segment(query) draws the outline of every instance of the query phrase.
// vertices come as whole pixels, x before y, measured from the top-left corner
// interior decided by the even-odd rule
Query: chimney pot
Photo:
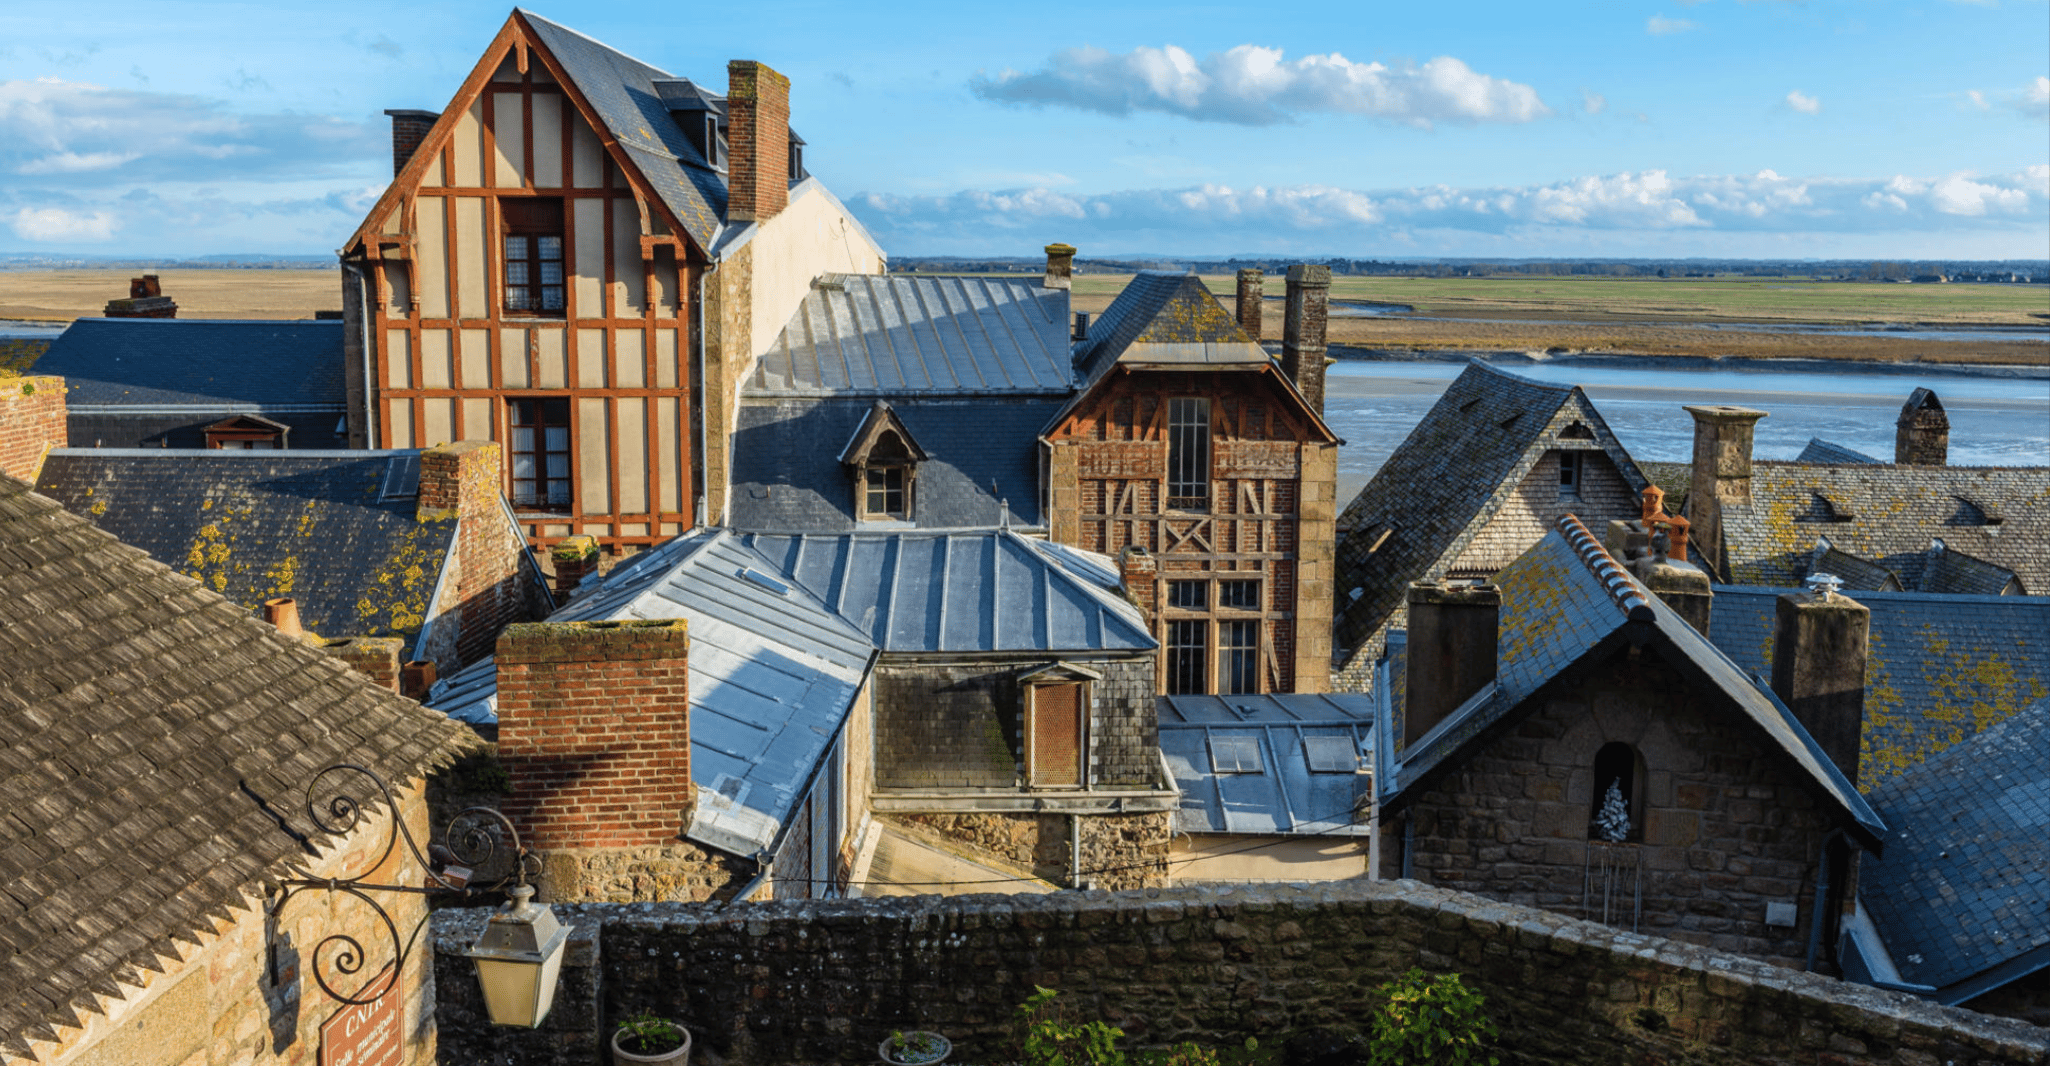
[[[437,670],[434,662],[421,660],[408,661],[402,666],[400,692],[404,697],[418,701],[424,701],[436,681]]]
[[[1236,319],[1238,324],[1254,344],[1260,343],[1263,324],[1264,274],[1260,268],[1247,268],[1237,271]]]
[[[296,638],[303,635],[296,602],[293,598],[277,598],[264,601],[263,612],[265,620],[273,625],[281,634]]]
[[[1496,677],[1500,592],[1497,586],[1451,586],[1430,582],[1412,583],[1408,591],[1407,677],[1402,730],[1405,747],[1415,743]]]
[[[1300,264],[1289,268],[1287,274],[1282,369],[1292,380],[1319,417],[1323,414],[1326,361],[1326,328],[1331,274],[1328,266]]]
[[[789,79],[761,62],[736,60],[728,64],[729,86],[727,97],[728,141],[728,220],[742,222],[766,222],[787,207],[790,180]]]
[[[1046,258],[1046,273],[1043,287],[1050,289],[1070,290],[1072,286],[1072,270],[1073,260],[1078,251],[1075,247],[1064,243],[1053,243],[1044,247]]]
[[[566,602],[578,587],[589,577],[600,570],[599,544],[595,536],[577,535],[562,539],[552,548],[550,554],[554,570],[554,593],[558,603]]]
[[[1854,786],[1858,782],[1870,615],[1868,608],[1830,589],[1836,579],[1818,573],[1807,590],[1781,595],[1777,600],[1771,688]]]

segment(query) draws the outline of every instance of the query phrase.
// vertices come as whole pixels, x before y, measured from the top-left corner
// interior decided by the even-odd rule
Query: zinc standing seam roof
[[[1276,694],[1215,696],[1163,696],[1158,699],[1159,744],[1183,801],[1174,818],[1175,830],[1183,832],[1366,836],[1369,824],[1354,815],[1367,786],[1362,774],[1373,766],[1372,696]],[[1213,759],[1213,745],[1217,742],[1251,744],[1258,769],[1218,770]],[[1329,746],[1322,759],[1314,769],[1308,752],[1315,745]],[[1331,770],[1347,761],[1352,760],[1350,769]]]
[[[760,360],[744,391],[754,397],[864,395],[1067,394],[1074,385],[1069,356],[1068,293],[1023,280],[981,277],[938,277],[831,274],[820,278]]]
[[[746,857],[772,847],[853,706],[874,650],[867,637],[802,588],[777,580],[768,562],[729,531],[712,530],[671,541],[610,574],[596,592],[582,596],[549,617],[550,622],[679,618],[689,620],[690,764],[698,801],[686,837]],[[428,702],[458,720],[481,724],[496,722],[495,660],[487,659],[450,678]]]

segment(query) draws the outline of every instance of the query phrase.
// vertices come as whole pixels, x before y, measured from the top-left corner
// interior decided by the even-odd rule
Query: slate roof
[[[898,400],[914,396],[1025,395],[1066,396],[1075,385],[1069,357],[1068,290],[1047,289],[1035,282],[1003,278],[827,274],[818,279],[771,346],[762,355],[743,392],[750,397],[885,396]]]
[[[985,397],[946,401],[933,399],[893,403],[894,413],[930,457],[917,468],[910,522],[920,528],[986,527],[1001,524],[1043,529],[1037,450],[1039,434],[1062,405],[1059,399]],[[772,403],[751,399],[740,404],[733,442],[733,470],[727,521],[735,528],[759,531],[847,532],[859,529],[854,510],[855,481],[838,455],[873,409],[868,399],[791,399]]]
[[[1074,345],[1074,363],[1085,381],[1094,381],[1116,364],[1221,366],[1266,365],[1272,358],[1247,335],[1196,275],[1165,271],[1141,271],[1128,283],[1106,310],[1091,323],[1086,339]]]
[[[65,377],[68,409],[81,414],[209,412],[287,414],[342,414],[346,408],[342,347],[344,323],[334,320],[290,321],[249,321],[78,318],[35,363],[34,371]]]
[[[1635,494],[1649,483],[1580,388],[1546,385],[1473,360],[1337,519],[1338,610],[1332,643],[1343,669],[1358,674],[1380,656],[1380,635],[1390,618],[1404,606],[1407,586],[1418,579],[1439,578],[1501,508],[1547,450],[1561,447],[1562,433],[1576,423],[1584,424]]]
[[[1937,987],[1936,1000],[1956,1004],[2050,965],[2050,803],[2050,699],[2046,699],[1873,790],[1872,799],[1890,826],[1886,857],[1861,863],[1858,896],[1880,933],[1895,966],[1908,982]]]
[[[56,1039],[55,1026],[76,1026],[108,996],[139,984],[252,900],[260,882],[307,870],[310,852],[277,822],[326,844],[304,814],[304,792],[313,773],[337,761],[367,766],[397,786],[447,762],[471,742],[464,731],[375,685],[312,646],[292,640],[12,479],[0,475],[0,810],[7,812],[0,857],[0,1050],[26,1055],[30,1039]]]
[[[457,519],[417,520],[418,451],[289,451],[66,448],[50,451],[39,476],[38,489],[73,512],[249,610],[281,595],[295,598],[303,626],[324,636],[398,636],[413,650],[456,534]]]
[[[1173,822],[1178,832],[1242,833],[1365,836],[1369,830],[1367,819],[1355,817],[1360,797],[1369,794],[1373,756],[1373,697],[1357,695],[1274,694],[1219,696],[1163,696],[1158,698],[1159,743],[1182,800]],[[1220,765],[1217,744],[1227,745]],[[1312,750],[1320,759],[1312,769]]]
[[[1398,754],[1390,743],[1380,774],[1380,803],[1394,805],[1444,767],[1453,766],[1502,728],[1549,682],[1590,655],[1604,655],[1642,638],[1702,690],[1715,691],[1730,710],[1750,721],[1769,743],[1787,755],[1837,807],[1868,847],[1878,849],[1886,825],[1760,677],[1750,673],[1644,588],[1606,552],[1578,520],[1568,515],[1546,536],[1493,579],[1501,591],[1497,679],[1460,710]],[[1377,695],[1379,714],[1390,715],[1384,695]],[[1392,716],[1380,719],[1393,731]]]
[[[1875,464],[1884,462],[1877,458],[1850,448],[1817,438],[1812,438],[1794,461],[1802,463],[1840,464]]]
[[[730,531],[710,529],[673,540],[612,572],[594,593],[583,594],[550,617],[550,622],[681,618],[689,621],[691,775],[699,797],[685,837],[745,857],[774,847],[813,773],[852,709],[874,651],[866,634],[835,614],[803,588],[773,579],[771,564]],[[458,720],[479,724],[497,723],[495,659],[485,659],[439,684],[428,704]]]
[[[1825,465],[1761,460],[1753,465],[1751,504],[1726,506],[1723,512],[1724,560],[1715,561],[1722,577],[1734,584],[1787,585],[1797,583],[1818,538],[1826,538],[1837,550],[1863,558],[1898,573],[1908,588],[1922,588],[1920,562],[1934,541],[2016,575],[2026,595],[2050,594],[2050,467],[1986,468],[1881,464]]]
[[[1864,739],[1859,780],[1868,791],[2001,722],[2050,692],[2050,597],[1962,596],[1907,592],[1856,592],[1851,596],[1870,610]],[[1710,638],[1746,671],[1770,677],[1777,597],[1795,589],[1716,585],[1711,610]]]
[[[746,534],[743,542],[766,557],[779,573],[802,586],[864,632],[883,651],[893,653],[984,652],[1142,651],[1157,646],[1137,608],[1101,583],[1101,574],[1115,565],[1100,559],[1090,567],[1070,569],[1075,549],[1058,550],[1006,528],[947,532],[916,531],[827,535]]]

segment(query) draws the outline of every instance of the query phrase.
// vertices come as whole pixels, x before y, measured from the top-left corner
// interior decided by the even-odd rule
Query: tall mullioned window
[[[1206,694],[1209,690],[1207,679],[1207,622],[1202,620],[1171,620],[1166,623],[1167,667],[1167,692],[1171,695]]]
[[[1168,507],[1176,509],[1197,510],[1208,509],[1210,502],[1210,400],[1199,398],[1170,398],[1168,416]]]
[[[1258,643],[1259,622],[1254,620],[1230,620],[1218,622],[1219,646],[1219,692],[1226,694],[1254,693],[1258,691]]]
[[[554,198],[520,198],[500,201],[505,230],[505,309],[508,314],[536,316],[561,316],[566,310],[564,264],[564,217],[562,200]]]
[[[569,399],[565,398],[508,399],[508,418],[512,446],[508,449],[512,471],[512,503],[517,507],[533,510],[567,510],[571,503]]]

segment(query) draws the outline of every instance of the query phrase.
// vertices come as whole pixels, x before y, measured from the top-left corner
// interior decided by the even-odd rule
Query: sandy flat
[[[180,319],[310,319],[316,311],[341,309],[342,276],[338,270],[221,270],[167,270],[158,272],[164,294],[177,301]],[[0,319],[62,320],[101,315],[108,300],[128,297],[130,279],[144,271],[128,269],[48,271],[0,271]]]

